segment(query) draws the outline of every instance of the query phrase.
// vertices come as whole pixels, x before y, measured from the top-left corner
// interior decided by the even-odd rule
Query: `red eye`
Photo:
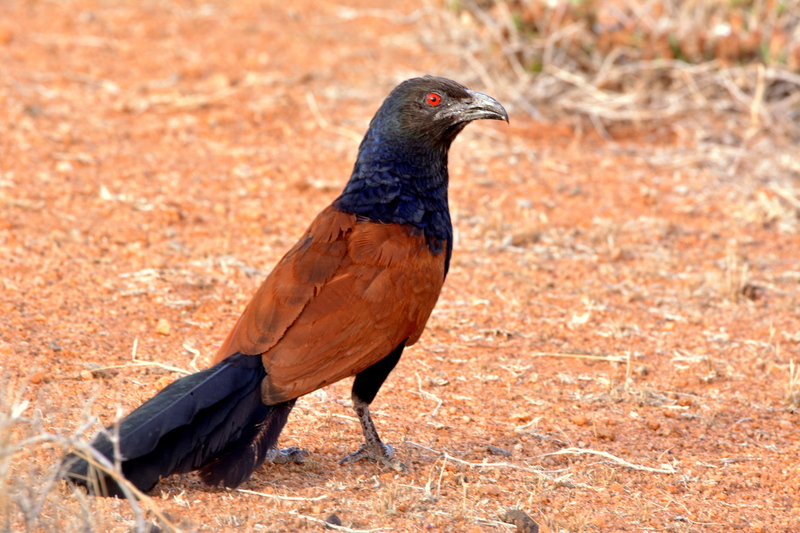
[[[429,105],[434,106],[438,106],[441,102],[441,97],[439,94],[435,93],[429,93],[426,97],[426,101]]]

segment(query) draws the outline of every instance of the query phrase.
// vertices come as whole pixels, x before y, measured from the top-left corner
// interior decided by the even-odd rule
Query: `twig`
[[[320,501],[328,498],[327,494],[311,498],[299,497],[292,497],[275,495],[261,492],[254,491],[243,489],[236,489],[237,492],[254,495],[261,496],[283,501]]]
[[[487,462],[475,463],[460,459],[453,456],[446,452],[441,452],[426,446],[410,441],[404,441],[407,443],[415,446],[419,448],[427,450],[442,456],[445,460],[449,460],[473,468],[506,468],[533,473],[546,478],[548,473],[552,473],[555,471],[546,471],[539,469],[505,462],[497,463],[491,463]]]
[[[387,530],[383,528],[379,528],[366,530],[358,529],[354,529],[343,526],[336,525],[317,518],[301,514],[294,510],[289,513],[300,518],[324,525],[325,527],[336,530],[351,533],[373,533]]]
[[[201,353],[200,351],[187,343],[184,343],[182,347],[192,354],[193,354],[193,358],[189,364],[190,367],[196,372],[200,371],[196,363]]]
[[[572,358],[594,360],[612,362],[624,362],[629,358],[626,356],[598,356],[586,354],[577,354],[553,352],[535,352],[530,355],[537,357],[555,357]]]
[[[588,454],[600,456],[610,460],[622,466],[636,470],[655,473],[659,473],[672,474],[677,473],[677,469],[671,466],[660,469],[634,464],[613,455],[607,452],[596,450],[570,447],[552,453],[544,454],[543,457],[549,456],[569,454],[573,454],[577,455]]]
[[[158,367],[173,372],[187,375],[192,374],[192,372],[178,367],[157,362],[135,361],[134,362],[117,365],[104,366],[96,368],[92,368],[90,372],[96,372],[105,370],[141,367]]]
[[[418,373],[416,373],[418,384],[418,393],[422,396],[429,398],[437,402],[436,406],[430,415],[435,418],[439,410],[443,404],[442,400],[433,394],[422,389],[422,384],[421,379]]]

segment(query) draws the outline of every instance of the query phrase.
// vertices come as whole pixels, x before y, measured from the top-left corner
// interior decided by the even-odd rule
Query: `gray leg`
[[[354,394],[353,395],[354,409],[358,416],[361,423],[365,441],[356,452],[341,459],[339,464],[352,463],[367,458],[377,461],[397,471],[406,471],[406,466],[394,457],[393,449],[391,445],[384,444],[381,440],[378,434],[370,414],[369,405]]]
[[[292,447],[281,449],[275,447],[271,448],[267,453],[266,460],[274,464],[301,463],[305,462],[305,457],[311,454],[309,452],[293,445]]]

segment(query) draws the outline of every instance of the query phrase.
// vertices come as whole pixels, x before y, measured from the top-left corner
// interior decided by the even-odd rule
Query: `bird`
[[[277,463],[303,460],[308,453],[295,447],[279,450],[276,444],[297,398],[345,378],[354,377],[351,396],[365,442],[339,464],[371,459],[398,471],[405,467],[378,435],[369,407],[406,347],[417,343],[436,303],[449,269],[453,247],[453,232],[448,203],[448,154],[452,142],[468,123],[482,119],[509,121],[508,113],[496,99],[443,77],[427,76],[405,80],[390,92],[368,125],[350,177],[340,195],[320,213],[264,280],[213,358],[213,366],[174,381],[114,425],[98,433],[90,443],[95,457],[75,449],[64,460],[64,478],[98,496],[130,497],[131,492],[119,480],[119,474],[142,493],[150,491],[163,477],[197,470],[204,484],[234,488],[242,484],[267,460]],[[106,469],[96,466],[105,459]]]

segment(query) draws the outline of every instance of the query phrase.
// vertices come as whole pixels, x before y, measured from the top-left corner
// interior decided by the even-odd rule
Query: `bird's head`
[[[371,122],[370,129],[385,134],[398,137],[404,142],[415,144],[422,143],[432,146],[448,148],[460,131],[471,121],[482,119],[508,120],[508,114],[501,104],[490,96],[471,90],[460,84],[446,78],[428,76],[407,80],[396,87],[386,99]]]
[[[437,243],[452,242],[447,196],[448,178],[448,148],[460,131],[471,121],[482,119],[508,120],[508,114],[499,102],[484,94],[470,90],[454,81],[437,77],[425,76],[404,81],[391,92],[375,115],[361,144],[351,178],[335,204],[340,209],[372,221],[413,225],[421,229]]]

